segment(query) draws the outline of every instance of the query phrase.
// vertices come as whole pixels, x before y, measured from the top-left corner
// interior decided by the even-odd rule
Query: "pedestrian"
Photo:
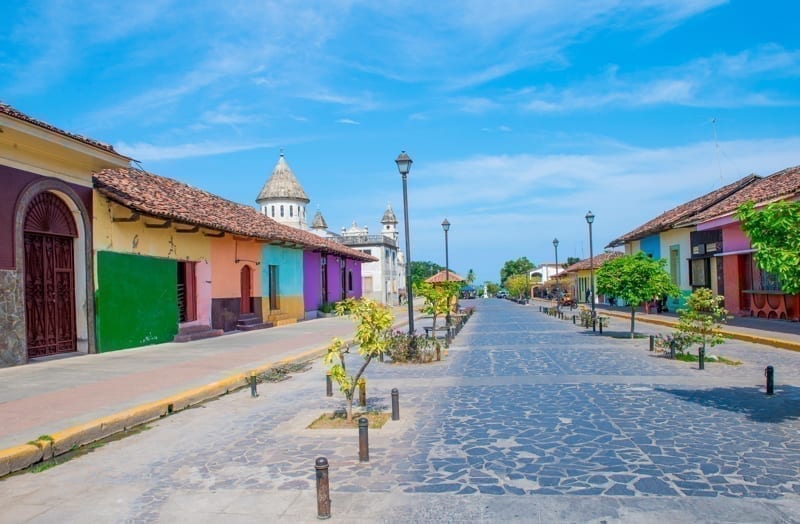
[[[589,303],[590,302],[591,294],[591,289],[588,289],[587,287],[585,294],[585,302]]]

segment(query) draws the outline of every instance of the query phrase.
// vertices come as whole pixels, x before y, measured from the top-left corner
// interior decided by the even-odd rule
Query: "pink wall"
[[[724,226],[722,230],[723,247],[725,252],[738,251],[746,250],[751,248],[750,240],[740,228],[738,221],[737,223]]]

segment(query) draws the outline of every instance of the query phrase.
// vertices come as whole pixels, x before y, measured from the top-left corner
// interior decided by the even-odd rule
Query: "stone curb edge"
[[[771,346],[794,351],[800,351],[800,343],[780,339],[730,331],[723,329],[722,331],[730,338],[753,343]],[[637,316],[635,321],[670,327],[675,327],[677,322],[641,316]],[[604,315],[627,320],[630,321],[630,315],[615,312],[603,311]]]
[[[0,478],[38,463],[63,454],[80,447],[177,412],[201,403],[249,386],[249,377],[253,374],[260,374],[278,366],[300,361],[310,360],[322,355],[327,351],[327,344],[275,362],[270,362],[212,383],[187,390],[156,401],[150,402],[59,431],[51,435],[36,439],[24,444],[0,450]],[[352,338],[345,341],[350,344],[354,343]]]

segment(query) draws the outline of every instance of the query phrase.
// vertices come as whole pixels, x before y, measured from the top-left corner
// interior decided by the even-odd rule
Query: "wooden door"
[[[251,302],[252,286],[252,276],[251,268],[247,265],[241,268],[240,283],[241,296],[240,301],[240,314],[247,314],[252,312]]]

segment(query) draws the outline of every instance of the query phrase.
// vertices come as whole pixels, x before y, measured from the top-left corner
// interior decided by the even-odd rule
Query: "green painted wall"
[[[105,251],[99,251],[97,257],[96,328],[98,352],[106,352],[115,350],[171,341],[178,331],[177,280],[177,261],[143,256],[122,254]]]

